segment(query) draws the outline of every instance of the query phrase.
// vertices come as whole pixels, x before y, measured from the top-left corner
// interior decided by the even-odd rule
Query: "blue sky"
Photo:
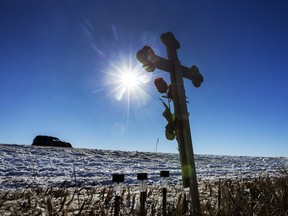
[[[244,1],[195,1],[149,0],[145,1],[131,0],[120,1],[112,0],[103,1],[81,0],[42,1],[36,0],[3,0],[0,4],[0,143],[31,144],[35,136],[40,134],[54,136],[72,143],[73,147],[141,151],[155,151],[157,138],[159,138],[158,151],[165,152],[177,152],[177,142],[165,140],[164,129],[166,122],[162,116],[163,108],[153,82],[156,77],[164,77],[169,83],[169,75],[165,72],[157,70],[150,74],[144,71],[135,57],[137,51],[145,45],[151,46],[156,54],[166,58],[165,46],[160,42],[160,34],[171,30],[182,46],[177,53],[182,64],[188,67],[196,65],[204,77],[204,84],[199,88],[194,88],[190,81],[185,81],[186,94],[189,99],[188,105],[194,152],[199,154],[271,156],[288,156],[288,89],[287,85],[288,73],[288,2],[283,0]],[[123,93],[119,85],[120,76],[127,68],[137,72],[142,79],[137,87]]]

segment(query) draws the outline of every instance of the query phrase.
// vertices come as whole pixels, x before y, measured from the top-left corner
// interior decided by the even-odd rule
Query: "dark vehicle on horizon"
[[[61,147],[72,147],[72,145],[68,142],[61,141],[61,140],[56,137],[40,135],[39,135],[34,138],[32,145],[37,146],[44,146]]]

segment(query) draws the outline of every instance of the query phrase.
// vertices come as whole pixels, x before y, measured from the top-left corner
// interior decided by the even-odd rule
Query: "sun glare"
[[[119,63],[109,63],[113,67],[108,70],[108,85],[110,85],[112,90],[109,93],[109,95],[113,95],[119,101],[123,100],[127,100],[129,106],[132,101],[145,102],[149,96],[148,95],[145,90],[146,85],[151,79],[151,75],[144,72],[142,66],[135,61],[132,60],[132,57],[128,57],[126,58],[121,58],[121,62],[120,60]]]
[[[139,77],[136,73],[133,73],[133,71],[128,71],[130,70],[123,72],[122,76],[121,74],[121,78],[120,80],[123,86],[129,89],[135,88],[136,86],[136,89],[139,84],[139,79],[138,81]]]

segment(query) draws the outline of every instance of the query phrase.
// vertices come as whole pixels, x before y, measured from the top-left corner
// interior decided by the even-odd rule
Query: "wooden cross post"
[[[186,98],[183,80],[183,77],[191,80],[195,87],[199,87],[203,81],[203,78],[196,66],[189,68],[181,65],[177,55],[177,51],[180,47],[179,43],[171,32],[168,32],[161,35],[160,39],[166,47],[168,60],[155,55],[153,50],[149,47],[145,46],[137,52],[136,58],[143,64],[144,69],[148,72],[152,72],[157,68],[169,72],[171,81],[174,108],[177,128],[177,139],[179,148],[183,185],[183,187],[190,187],[190,191],[192,202],[192,207],[193,215],[201,215],[197,179],[195,165],[189,119],[189,114],[187,109]]]

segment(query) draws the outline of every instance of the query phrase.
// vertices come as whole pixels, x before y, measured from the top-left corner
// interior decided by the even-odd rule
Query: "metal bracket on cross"
[[[182,175],[183,187],[190,187],[190,191],[192,203],[192,215],[200,215],[200,205],[196,172],[190,127],[184,86],[183,77],[191,80],[195,87],[200,87],[203,81],[203,78],[198,69],[194,64],[190,69],[181,65],[178,59],[177,51],[180,47],[179,43],[171,32],[168,32],[161,35],[160,39],[166,47],[167,55],[167,59],[157,56],[149,46],[145,46],[137,52],[136,57],[143,65],[144,69],[148,72],[153,72],[156,68],[168,72],[169,72],[171,81],[173,100],[177,131],[177,139],[180,157]]]

